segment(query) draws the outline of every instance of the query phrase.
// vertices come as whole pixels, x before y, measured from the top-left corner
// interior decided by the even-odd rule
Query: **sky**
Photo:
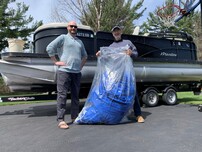
[[[23,2],[27,5],[29,6],[29,10],[27,11],[27,15],[32,15],[30,16],[34,17],[34,21],[37,21],[42,20],[44,24],[49,23],[51,22],[50,15],[51,14],[51,10],[54,6],[56,0],[16,0],[16,2]],[[141,25],[145,20],[146,22],[149,12],[153,12],[157,7],[158,6],[163,6],[163,5],[165,2],[165,0],[144,0],[143,7],[141,8],[147,8],[142,17],[135,21],[134,24],[137,25]],[[140,1],[141,0],[133,0],[134,3],[136,3]],[[177,4],[179,4],[179,0],[175,0]],[[187,0],[184,0],[185,1]]]
[[[51,22],[50,18],[51,10],[54,6],[54,4],[56,0],[16,0],[16,2],[23,2],[27,5],[29,6],[29,10],[27,11],[27,15],[30,15],[34,17],[34,21],[37,21],[42,20],[44,24],[49,23]],[[143,17],[142,17],[137,21],[135,21],[135,25],[136,23],[137,25],[143,23],[144,20],[145,22],[149,12],[153,12],[157,6],[162,6],[162,5],[164,2],[164,0],[144,0],[143,7],[147,7],[147,9],[144,13]],[[139,0],[134,0],[134,3],[139,2]]]

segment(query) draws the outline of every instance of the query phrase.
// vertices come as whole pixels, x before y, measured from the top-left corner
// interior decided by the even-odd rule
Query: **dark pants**
[[[79,93],[80,87],[81,73],[69,73],[61,71],[58,71],[57,74],[57,120],[64,120],[65,115],[66,111],[67,91],[71,90],[71,119],[75,119],[78,115],[79,111]]]
[[[141,109],[139,101],[138,93],[136,93],[135,97],[135,101],[133,106],[134,112],[134,113],[136,117],[141,115]]]

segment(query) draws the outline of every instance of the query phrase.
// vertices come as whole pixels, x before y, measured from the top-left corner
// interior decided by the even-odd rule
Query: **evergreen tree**
[[[110,31],[112,27],[113,26],[117,25],[125,27],[123,30],[124,33],[128,33],[128,34],[133,32],[134,26],[133,22],[141,17],[145,9],[144,9],[139,13],[136,11],[142,7],[143,0],[139,1],[136,5],[132,5],[133,0],[118,0],[120,1],[114,0],[92,0],[88,5],[88,9],[84,16],[82,17],[81,22],[90,26],[93,27],[94,31],[100,31],[98,30],[105,31]],[[96,12],[100,12],[100,16],[96,14],[99,14]]]
[[[23,41],[27,41],[29,36],[31,35],[31,31],[32,33],[38,26],[42,25],[42,21],[36,22],[31,25],[31,27],[28,27],[28,24],[34,21],[32,16],[26,17],[25,14],[29,8],[28,6],[27,6],[23,3],[15,3],[16,0],[1,0],[0,5],[0,51],[1,51],[6,47],[8,46],[7,38],[19,38],[25,40]],[[16,4],[16,9],[9,7],[9,4]]]

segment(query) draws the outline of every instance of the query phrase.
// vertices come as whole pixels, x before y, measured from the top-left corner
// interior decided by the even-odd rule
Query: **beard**
[[[77,34],[77,30],[70,30],[70,32],[69,30],[70,34],[75,35]]]
[[[114,36],[114,37],[116,41],[121,40],[121,36],[119,34],[118,36]]]

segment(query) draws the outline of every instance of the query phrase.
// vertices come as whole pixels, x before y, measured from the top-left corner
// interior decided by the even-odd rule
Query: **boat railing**
[[[147,36],[159,38],[163,38],[175,40],[190,41],[192,42],[193,40],[192,36],[191,36],[184,32],[166,32],[168,31],[164,32],[152,33],[147,34],[149,35]]]

